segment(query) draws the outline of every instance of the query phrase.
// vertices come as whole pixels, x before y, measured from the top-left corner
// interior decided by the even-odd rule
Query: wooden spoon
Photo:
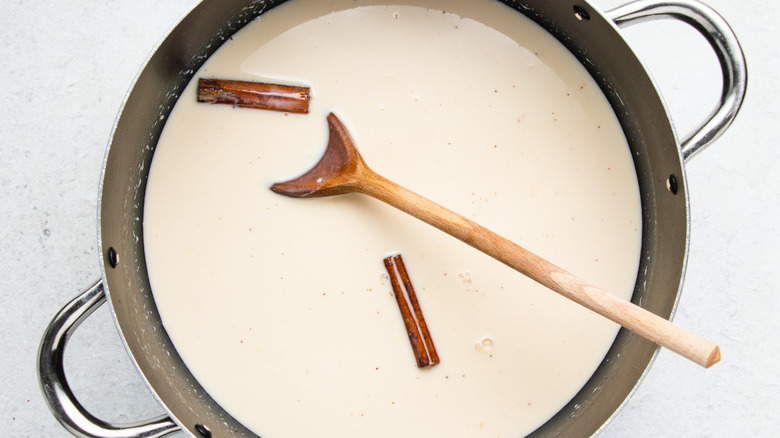
[[[294,197],[323,197],[349,193],[361,193],[375,198],[401,210],[455,237],[516,270],[552,290],[613,321],[641,336],[673,351],[705,367],[709,367],[720,360],[720,351],[718,346],[630,302],[616,297],[596,287],[488,229],[429,200],[377,174],[368,167],[356,148],[346,128],[334,114],[330,113],[327,117],[330,133],[326,150],[321,160],[310,170],[301,176],[289,181],[274,184],[270,189],[277,193]]]

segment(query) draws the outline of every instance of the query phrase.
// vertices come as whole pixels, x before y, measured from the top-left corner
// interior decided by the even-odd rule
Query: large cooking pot
[[[84,437],[160,437],[181,429],[194,437],[257,437],[222,409],[200,386],[179,357],[160,321],[149,285],[143,249],[142,214],[147,175],[158,137],[178,95],[205,60],[230,36],[255,17],[283,2],[279,0],[205,0],[191,11],[160,45],[140,74],[118,118],[103,169],[99,213],[99,238],[103,278],[62,309],[54,318],[43,337],[38,356],[41,388],[55,416],[73,434]],[[746,65],[738,41],[725,21],[709,8],[693,0],[635,2],[602,14],[585,1],[505,0],[558,38],[586,67],[610,101],[629,141],[639,181],[643,214],[642,255],[632,302],[668,319],[675,310],[685,270],[688,244],[689,208],[684,162],[721,135],[737,114],[746,90]],[[68,386],[63,369],[64,350],[70,335],[106,298],[133,361],[169,415],[132,425],[113,425],[95,418],[78,403]],[[688,23],[704,35],[717,55],[723,73],[723,89],[720,102],[707,119],[689,135],[679,141],[661,97],[649,75],[621,35],[617,27],[666,16]],[[621,328],[611,350],[587,384],[566,407],[531,436],[581,437],[594,435],[613,417],[641,380],[656,354],[657,346]]]

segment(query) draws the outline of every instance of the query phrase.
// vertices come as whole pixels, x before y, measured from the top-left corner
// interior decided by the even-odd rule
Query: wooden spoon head
[[[355,146],[346,128],[335,114],[329,113],[327,117],[330,132],[329,139],[324,155],[309,171],[294,179],[288,181],[273,184],[270,189],[275,192],[284,195],[294,197],[324,197],[357,191],[359,187],[359,179],[361,174],[367,167]]]

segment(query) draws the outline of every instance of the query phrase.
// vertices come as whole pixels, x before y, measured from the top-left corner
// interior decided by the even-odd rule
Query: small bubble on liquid
[[[480,340],[480,341],[475,344],[475,350],[479,352],[492,353],[494,346],[494,342],[492,338],[487,337]]]

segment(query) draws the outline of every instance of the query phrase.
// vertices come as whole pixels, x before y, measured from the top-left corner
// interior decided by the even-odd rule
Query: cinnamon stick
[[[436,365],[440,361],[424,318],[412,284],[400,254],[383,259],[388,273],[393,291],[402,316],[417,364],[419,368]]]
[[[310,97],[310,88],[257,82],[199,78],[197,102],[231,105],[237,107],[261,109],[294,113],[308,113]]]

